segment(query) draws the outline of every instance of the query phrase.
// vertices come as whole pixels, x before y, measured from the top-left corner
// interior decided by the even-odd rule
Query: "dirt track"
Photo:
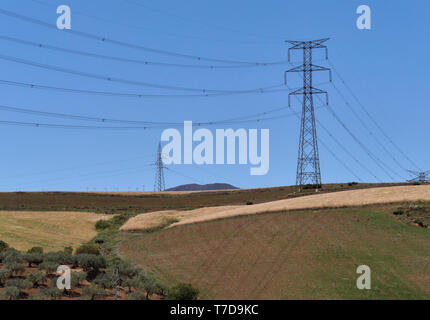
[[[121,231],[131,231],[146,230],[174,221],[169,227],[173,227],[181,225],[227,218],[238,216],[271,212],[322,208],[356,206],[424,200],[430,201],[430,185],[424,185],[422,186],[402,186],[365,189],[319,194],[297,198],[274,201],[248,206],[230,206],[210,207],[187,211],[160,211],[139,215],[131,219],[121,227]]]

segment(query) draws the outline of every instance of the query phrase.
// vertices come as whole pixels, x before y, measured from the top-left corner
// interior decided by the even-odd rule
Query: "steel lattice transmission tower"
[[[416,176],[417,177],[413,179],[408,181],[409,182],[430,182],[430,177],[427,176],[430,176],[430,170],[425,172],[420,172],[409,170],[408,170],[410,173]]]
[[[165,187],[164,170],[163,172],[164,166],[162,158],[161,143],[158,144],[157,158],[155,163],[156,169],[156,173],[154,187],[154,191],[165,191]]]
[[[325,94],[328,103],[328,96],[327,92],[313,87],[313,72],[318,71],[329,71],[331,80],[331,69],[316,65],[312,63],[313,49],[317,49],[322,48],[326,49],[326,59],[328,59],[328,52],[327,48],[324,44],[329,38],[311,41],[285,41],[292,45],[288,51],[288,58],[290,62],[290,54],[291,50],[302,50],[303,56],[303,64],[295,67],[285,72],[285,84],[287,79],[286,75],[290,72],[298,72],[303,73],[303,86],[289,94],[289,105],[292,95],[303,95],[300,135],[298,153],[298,159],[296,179],[296,184],[300,189],[305,185],[313,185],[317,189],[322,186],[321,177],[315,118],[313,96],[315,94]]]

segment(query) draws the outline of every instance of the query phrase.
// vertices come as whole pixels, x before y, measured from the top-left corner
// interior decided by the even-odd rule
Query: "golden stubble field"
[[[361,206],[376,204],[382,204],[395,203],[424,200],[430,200],[430,185],[411,186],[399,186],[374,188],[353,190],[312,195],[295,198],[273,201],[252,205],[209,207],[185,211],[173,210],[152,212],[135,216],[120,228],[123,231],[140,231],[149,230],[166,225],[170,228],[182,225],[240,216],[273,212],[287,211],[308,209],[335,208]]]
[[[6,242],[11,246],[19,250],[27,250],[32,247],[37,246],[43,247],[45,251],[50,251],[63,250],[65,246],[70,246],[74,248],[85,242],[89,241],[96,235],[95,224],[98,220],[106,219],[110,219],[113,215],[105,215],[86,212],[55,212],[19,211],[0,211],[0,239]]]

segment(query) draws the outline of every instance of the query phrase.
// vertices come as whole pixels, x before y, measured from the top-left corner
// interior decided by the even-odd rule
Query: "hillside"
[[[58,250],[68,245],[75,247],[95,237],[110,261],[115,261],[118,257],[141,267],[170,287],[180,282],[188,282],[201,290],[201,298],[240,299],[395,299],[430,298],[430,195],[430,185],[361,184],[348,183],[328,185],[317,193],[310,188],[298,193],[294,186],[262,189],[177,192],[104,192],[34,192],[0,193],[0,213],[4,222],[0,227],[0,238],[13,246],[24,250],[33,246],[41,246],[47,251]],[[358,291],[355,286],[357,265],[368,264],[372,271],[372,291]],[[115,213],[111,220],[100,229],[95,230],[95,221],[107,217],[90,212]],[[154,222],[148,229],[147,219]]]
[[[308,189],[298,192],[296,186],[279,187],[252,189],[176,192],[172,191],[160,192],[70,192],[62,191],[40,192],[0,192],[0,210],[62,211],[86,211],[108,213],[118,213],[122,212],[133,213],[138,213],[161,210],[184,209],[228,205],[242,205],[250,201],[254,204],[315,194],[314,190]],[[410,185],[405,183],[389,184],[364,184],[346,183],[342,184],[327,184],[319,193],[335,192],[345,190],[351,190],[401,185]]]
[[[170,227],[181,225],[234,217],[238,216],[264,213],[307,209],[332,208],[360,206],[375,204],[383,204],[400,202],[426,200],[430,201],[430,185],[415,186],[404,186],[382,187],[310,195],[301,197],[267,202],[253,205],[229,206],[207,207],[199,209],[183,211],[174,210],[153,212],[139,215],[129,220],[126,224],[120,228],[124,231],[133,231],[151,229],[170,224]]]
[[[229,184],[223,183],[214,183],[212,184],[207,184],[203,185],[197,184],[188,184],[182,185],[167,189],[166,191],[201,191],[222,190],[231,190],[238,189],[238,188]]]
[[[363,208],[322,209],[244,216],[195,224],[185,225],[150,233],[120,233],[120,252],[123,257],[139,264],[168,283],[189,282],[201,289],[204,298],[229,299],[430,299],[430,231],[412,224],[408,225],[392,213],[400,205],[382,205]],[[356,285],[356,267],[363,264],[368,265],[372,271],[372,290],[357,290]],[[413,206],[404,205],[405,215],[430,218],[430,205],[421,203]]]

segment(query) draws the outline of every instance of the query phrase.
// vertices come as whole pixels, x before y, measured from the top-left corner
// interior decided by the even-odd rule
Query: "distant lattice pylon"
[[[157,158],[155,163],[156,169],[156,173],[154,187],[154,191],[165,191],[165,184],[164,173],[163,169],[164,169],[163,159],[161,148],[161,143],[158,144]]]
[[[430,170],[424,172],[420,172],[409,170],[408,170],[409,172],[415,176],[417,177],[408,181],[410,182],[430,182]]]

